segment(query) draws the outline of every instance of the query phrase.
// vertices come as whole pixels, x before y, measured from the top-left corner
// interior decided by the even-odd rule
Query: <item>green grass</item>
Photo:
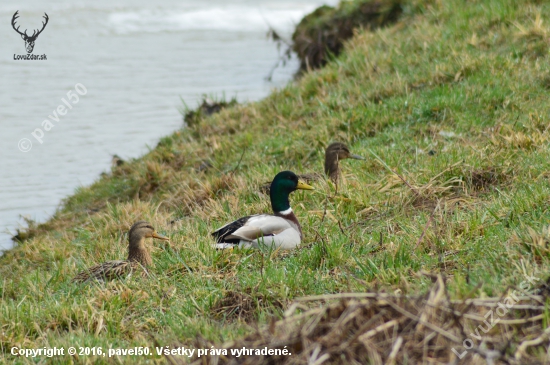
[[[153,336],[162,346],[178,342],[193,345],[197,336],[219,343],[249,334],[255,324],[222,315],[217,306],[229,291],[248,292],[257,303],[250,316],[261,325],[282,316],[283,306],[299,296],[377,289],[418,293],[430,286],[430,280],[417,274],[422,271],[446,273],[452,295],[461,298],[477,287],[475,295],[497,295],[524,280],[524,272],[545,279],[550,269],[549,224],[550,172],[550,69],[549,65],[550,5],[543,2],[517,3],[511,0],[464,1],[452,0],[407,5],[401,22],[387,29],[358,33],[346,46],[345,52],[322,69],[310,73],[260,102],[233,107],[162,139],[156,148],[143,157],[113,169],[112,174],[70,196],[50,221],[32,229],[31,238],[0,258],[0,362],[32,363],[38,360],[12,357],[11,346],[34,348],[59,346],[154,347]],[[258,187],[284,168],[299,172],[322,171],[323,148],[331,141],[345,141],[354,153],[366,156],[368,161],[345,160],[341,164],[346,178],[335,197],[334,186],[324,181],[315,184],[315,192],[295,192],[290,201],[303,227],[305,238],[301,248],[289,253],[215,252],[209,232],[240,216],[271,210],[268,197],[258,192]],[[153,279],[116,281],[105,285],[77,286],[69,281],[79,271],[98,262],[126,257],[128,227],[137,219],[145,219],[171,238],[171,245],[155,243]],[[53,363],[117,362],[113,358],[55,357]],[[205,173],[194,171],[205,158],[215,167]],[[120,357],[122,363],[144,358]],[[163,361],[154,355],[149,361]]]

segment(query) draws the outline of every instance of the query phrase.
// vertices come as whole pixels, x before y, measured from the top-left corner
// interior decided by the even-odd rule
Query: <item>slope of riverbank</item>
[[[298,61],[294,58],[288,61],[289,67],[276,69],[270,81],[265,81],[280,55],[276,44],[266,38],[266,32],[273,26],[283,37],[290,38],[296,23],[306,14],[322,4],[338,2],[334,0],[260,0],[252,3],[247,0],[212,0],[203,2],[192,0],[160,0],[154,3],[141,0],[106,1],[72,4],[59,0],[52,0],[45,10],[40,0],[29,0],[18,5],[20,29],[41,24],[45,11],[50,15],[49,24],[36,44],[35,53],[49,56],[45,62],[26,62],[13,60],[13,54],[25,53],[24,42],[9,24],[0,30],[0,38],[5,38],[6,57],[0,59],[0,74],[4,76],[0,89],[0,116],[4,141],[0,145],[0,252],[13,246],[9,236],[24,222],[20,215],[39,222],[45,222],[55,211],[61,199],[73,193],[76,187],[93,183],[101,172],[109,170],[112,155],[116,154],[125,159],[138,157],[147,152],[163,137],[182,126],[180,112],[182,98],[189,106],[195,106],[203,94],[213,97],[235,98],[241,102],[257,101],[268,95],[272,88],[283,86],[292,78]],[[64,116],[52,111],[61,103],[61,98],[75,104]],[[11,4],[0,5],[0,18],[11,19],[16,10]],[[67,99],[67,93],[73,94],[77,83],[87,88],[87,94]],[[44,119],[54,124],[50,131],[44,130]]]
[[[13,360],[10,347],[79,346],[123,347],[185,344],[192,347],[198,337],[216,343],[240,338],[281,315],[294,298],[309,295],[377,290],[417,293],[431,288],[431,278],[419,272],[445,273],[451,298],[500,296],[529,277],[544,281],[550,268],[550,210],[548,100],[550,73],[548,66],[550,6],[536,1],[519,4],[510,0],[470,1],[406,3],[400,22],[391,27],[373,32],[358,32],[338,58],[257,103],[232,107],[162,139],[156,148],[143,157],[114,168],[111,174],[90,186],[79,189],[47,223],[30,229],[30,238],[0,258],[0,359]],[[354,153],[367,157],[367,161],[341,161],[346,181],[337,188],[324,181],[316,182],[314,192],[295,192],[290,200],[306,236],[301,248],[288,253],[222,252],[212,250],[210,232],[227,222],[241,216],[270,210],[269,198],[257,189],[281,170],[322,171],[323,148],[334,139],[348,143]],[[148,219],[161,233],[171,237],[171,244],[155,244],[153,274],[149,279],[117,281],[104,285],[76,286],[69,281],[78,271],[105,260],[125,258],[127,246],[126,230],[137,219]],[[537,347],[529,354],[542,360],[546,348]],[[542,334],[539,329],[522,337],[530,340]],[[205,159],[213,165],[205,171],[197,171]],[[92,357],[74,357],[75,362],[86,362]],[[57,361],[68,364],[70,357],[60,357]],[[120,356],[121,361],[144,359]],[[461,361],[473,364],[471,354]],[[98,356],[94,361],[112,361]],[[537,320],[548,321],[547,313]]]

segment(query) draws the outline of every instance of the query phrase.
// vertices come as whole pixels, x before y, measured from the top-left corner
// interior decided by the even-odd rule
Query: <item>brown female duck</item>
[[[129,252],[127,260],[122,260],[108,261],[90,268],[77,274],[72,282],[85,282],[89,280],[107,281],[112,279],[131,275],[135,271],[140,271],[145,274],[147,273],[147,267],[153,264],[151,255],[146,243],[146,238],[155,238],[163,240],[169,240],[168,238],[157,233],[150,223],[143,221],[138,221],[130,228],[129,235]]]
[[[330,144],[327,148],[325,152],[325,162],[324,166],[325,174],[335,183],[337,182],[340,174],[339,163],[341,160],[348,159],[355,159],[364,160],[364,157],[355,154],[351,154],[349,149],[347,145],[343,143],[339,142],[335,142]],[[320,178],[320,174],[311,174],[301,175],[301,178],[307,181],[312,180],[316,180]]]
[[[342,160],[351,158],[354,159],[364,160],[364,157],[351,153],[347,145],[340,142],[333,142],[325,149],[325,161],[324,166],[325,174],[335,183],[337,183],[340,174],[339,163]],[[299,179],[308,183],[319,180],[324,176],[321,173],[315,172],[312,173],[297,175]],[[271,183],[268,183],[261,186],[260,190],[268,194]]]

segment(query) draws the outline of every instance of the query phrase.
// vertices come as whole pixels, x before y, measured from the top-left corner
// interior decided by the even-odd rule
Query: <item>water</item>
[[[336,1],[306,0],[212,0],[208,1],[186,0],[153,2],[141,0],[110,1],[102,0],[88,4],[81,1],[69,2],[32,0],[0,5],[0,76],[0,124],[2,140],[0,144],[0,250],[11,248],[10,236],[21,223],[20,215],[44,222],[55,210],[62,198],[73,193],[76,187],[93,183],[102,171],[109,171],[112,154],[126,158],[137,157],[155,146],[160,137],[167,135],[182,126],[180,96],[189,106],[196,106],[202,94],[228,98],[236,96],[239,101],[253,101],[265,97],[271,89],[286,84],[298,66],[294,59],[285,69],[278,68],[271,82],[264,80],[280,55],[276,45],[265,38],[269,24],[288,39],[296,23],[306,14],[322,4]],[[44,11],[49,15],[49,22],[36,41],[33,54],[48,56],[46,61],[14,60],[14,55],[26,55],[24,42],[7,21],[17,10],[20,16],[17,22],[21,31],[41,28]],[[59,109],[66,115],[54,114],[65,98],[72,109]],[[53,128],[46,132],[43,120],[49,120]],[[39,127],[43,133],[35,132],[42,144],[32,134]],[[33,146],[27,153],[20,150],[29,148],[29,141]]]

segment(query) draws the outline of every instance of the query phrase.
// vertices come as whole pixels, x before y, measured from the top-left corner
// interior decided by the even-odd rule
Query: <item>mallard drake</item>
[[[299,180],[297,175],[290,171],[283,171],[276,175],[270,186],[270,197],[273,214],[262,214],[247,216],[225,225],[211,234],[216,238],[216,248],[220,249],[229,248],[237,246],[243,248],[257,248],[262,246],[285,249],[293,249],[301,243],[302,235],[301,227],[289,204],[289,195],[297,189],[314,190],[311,186]]]
[[[147,273],[146,268],[153,263],[149,250],[146,244],[146,238],[155,238],[163,240],[169,240],[168,238],[157,233],[150,223],[145,221],[138,221],[132,225],[128,233],[129,239],[129,252],[127,260],[122,260],[108,261],[90,268],[77,274],[72,282],[85,282],[91,279],[102,281],[110,280],[116,278],[130,275],[135,271],[140,270],[144,273]]]
[[[350,158],[363,160],[366,158],[355,154],[351,154],[347,145],[340,142],[333,142],[325,149],[325,173],[335,184],[338,180],[340,171],[339,166],[339,161]],[[297,175],[299,179],[309,183],[320,179],[324,176],[321,173],[315,172],[313,173]],[[266,183],[259,188],[263,192],[268,193],[270,188],[271,183]]]

